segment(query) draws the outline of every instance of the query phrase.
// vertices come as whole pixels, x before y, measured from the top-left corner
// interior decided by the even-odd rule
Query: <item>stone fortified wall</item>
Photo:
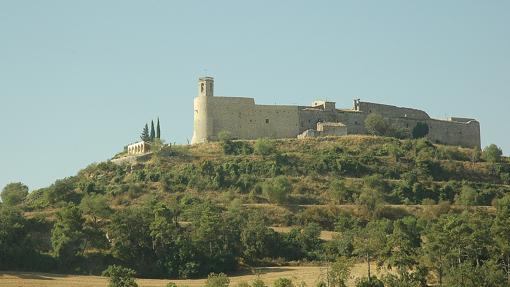
[[[311,106],[256,105],[254,99],[237,97],[217,97],[213,96],[214,79],[210,77],[199,78],[198,87],[198,95],[194,101],[194,129],[192,144],[217,140],[219,132],[226,131],[236,138],[243,139],[272,138],[294,138],[308,130],[316,130],[319,123],[342,123],[347,128],[347,134],[367,134],[364,124],[365,118],[371,113],[376,113],[381,115],[396,126],[412,130],[418,122],[426,122],[429,127],[428,139],[436,143],[455,145],[466,147],[480,147],[480,126],[476,120],[465,118],[451,118],[447,120],[431,119],[427,113],[421,110],[367,102],[355,101],[352,109],[337,109],[334,102],[320,101],[313,102]]]

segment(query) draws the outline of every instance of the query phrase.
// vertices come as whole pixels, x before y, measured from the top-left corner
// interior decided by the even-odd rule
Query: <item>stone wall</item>
[[[283,138],[296,137],[299,132],[298,125],[298,106],[256,105],[253,99],[249,98],[227,97],[197,97],[195,100],[195,128],[192,143],[198,143],[218,139],[218,134],[223,131],[227,131],[235,138],[246,139],[269,138]]]
[[[233,137],[241,139],[274,138],[293,138],[308,130],[316,130],[318,123],[341,123],[345,126],[347,134],[367,134],[364,123],[367,116],[372,113],[380,114],[394,125],[412,131],[418,122],[426,122],[430,128],[427,136],[432,142],[469,147],[480,147],[480,126],[476,120],[465,118],[452,118],[448,121],[431,119],[426,112],[416,109],[373,103],[355,100],[353,109],[335,109],[335,102],[321,101],[316,101],[310,106],[268,105],[256,105],[254,99],[237,97],[213,97],[213,80],[210,76],[199,79],[199,94],[194,101],[194,130],[192,144],[214,140],[218,140],[218,134],[224,131],[229,132]]]

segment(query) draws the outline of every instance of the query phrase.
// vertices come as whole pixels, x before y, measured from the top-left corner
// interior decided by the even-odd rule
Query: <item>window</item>
[[[270,123],[269,122],[269,119],[265,119],[266,124]]]

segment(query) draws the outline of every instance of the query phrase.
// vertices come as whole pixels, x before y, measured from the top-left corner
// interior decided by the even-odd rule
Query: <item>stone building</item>
[[[432,142],[467,147],[480,147],[480,125],[475,119],[455,117],[446,120],[432,119],[426,112],[415,109],[354,100],[354,106],[349,109],[336,109],[335,102],[323,101],[314,101],[311,106],[281,105],[257,105],[253,98],[231,97],[214,97],[214,79],[210,77],[201,77],[198,83],[198,95],[194,101],[194,128],[192,144],[217,140],[219,132],[228,131],[236,138],[243,139],[272,138],[294,138],[306,131],[310,135],[324,135],[367,134],[364,124],[365,118],[372,113],[376,113],[382,116],[394,126],[411,130],[420,122],[428,124],[429,132],[426,137]]]
[[[128,155],[137,155],[144,154],[150,151],[150,148],[151,146],[149,142],[141,141],[139,142],[138,142],[128,145],[127,148]]]

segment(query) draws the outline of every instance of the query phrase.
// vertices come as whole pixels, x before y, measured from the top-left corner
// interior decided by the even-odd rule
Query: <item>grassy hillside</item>
[[[289,195],[282,204],[318,205],[355,203],[367,178],[383,192],[385,202],[392,204],[429,204],[444,201],[461,204],[490,206],[494,198],[500,197],[509,190],[510,170],[508,158],[503,158],[500,163],[490,163],[483,161],[477,151],[458,147],[433,145],[423,140],[403,141],[391,138],[363,136],[344,136],[346,137],[302,140],[289,139],[269,142],[271,149],[265,156],[253,151],[254,142],[232,142],[248,146],[247,151],[240,150],[225,154],[221,143],[211,143],[192,146],[168,146],[150,156],[140,157],[136,164],[125,164],[119,165],[109,162],[90,165],[75,176],[60,180],[50,187],[32,192],[25,202],[25,207],[30,210],[50,210],[61,197],[77,203],[84,194],[94,192],[108,195],[113,206],[117,207],[135,204],[150,195],[160,198],[209,198],[220,203],[227,203],[238,197],[242,203],[276,203],[263,194],[263,184],[279,176],[283,176],[289,180],[292,189]],[[476,195],[471,194],[472,189],[476,189]],[[466,198],[461,197],[463,190]]]
[[[502,257],[510,248],[500,241],[510,223],[510,159],[496,155],[489,148],[484,151],[432,144],[424,140],[400,140],[392,138],[367,136],[345,136],[332,138],[243,141],[226,141],[189,146],[162,146],[150,154],[123,161],[123,153],[116,155],[114,160],[90,165],[74,176],[58,180],[51,186],[31,192],[28,196],[0,207],[0,224],[5,232],[0,237],[0,269],[100,274],[108,265],[116,264],[133,268],[139,276],[153,278],[183,278],[202,277],[211,272],[231,272],[251,266],[317,264],[337,268],[363,263],[389,267],[397,271],[394,279],[411,277],[421,282],[436,282],[444,276],[449,280],[460,271],[476,275],[487,271],[505,277],[497,266],[510,266],[510,257]],[[447,264],[438,267],[434,244],[447,247]]]

